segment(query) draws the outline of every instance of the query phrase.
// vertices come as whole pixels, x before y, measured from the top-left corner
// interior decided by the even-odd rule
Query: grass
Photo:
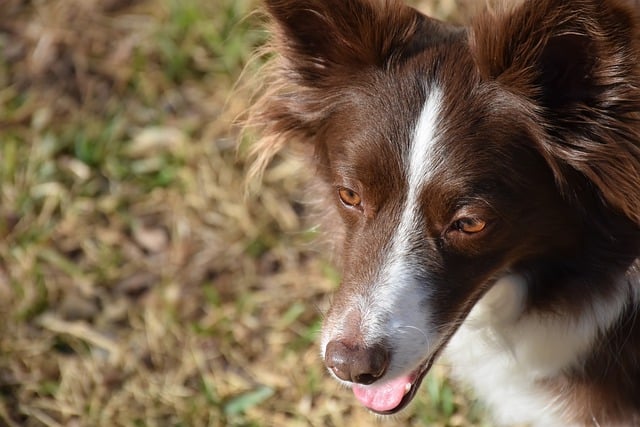
[[[260,192],[245,197],[243,179],[246,166],[236,152],[237,129],[229,125],[246,107],[247,97],[231,93],[254,49],[266,39],[259,18],[249,13],[257,6],[250,0],[60,0],[56,2],[6,1],[0,21],[0,319],[0,426],[351,426],[375,424],[374,417],[356,405],[351,395],[327,376],[319,360],[316,340],[323,309],[340,279],[304,221],[303,188],[305,169],[292,158],[283,155],[267,172]],[[439,365],[428,379],[411,409],[384,425],[451,426],[482,425],[480,409],[447,381],[445,367]],[[453,1],[421,2],[422,8],[442,16],[457,14]]]

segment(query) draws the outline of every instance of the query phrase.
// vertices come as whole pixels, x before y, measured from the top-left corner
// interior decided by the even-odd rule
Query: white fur
[[[418,213],[417,198],[424,184],[436,168],[435,158],[438,158],[434,155],[437,149],[437,137],[439,122],[439,115],[441,110],[442,94],[440,89],[435,86],[431,91],[418,119],[414,133],[409,156],[405,163],[409,165],[407,170],[408,190],[407,204],[405,210],[405,215],[399,231],[411,232],[415,229],[410,222],[405,225],[405,221],[409,217],[414,216]],[[409,229],[402,229],[403,226],[409,226]]]
[[[628,300],[629,290],[624,286],[619,286],[619,292],[605,301],[597,301],[575,318],[562,315],[522,313],[526,293],[526,281],[520,276],[507,276],[497,282],[491,290],[478,302],[445,350],[445,356],[451,363],[455,376],[473,386],[478,397],[490,407],[498,423],[508,425],[518,422],[544,427],[567,426],[562,416],[566,408],[562,399],[536,386],[536,382],[552,376],[569,367],[578,366],[591,347],[598,333],[607,330],[618,318]]]

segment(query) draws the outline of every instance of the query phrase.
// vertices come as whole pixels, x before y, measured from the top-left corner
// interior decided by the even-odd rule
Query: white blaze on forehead
[[[412,283],[404,283],[403,276],[415,276],[414,268],[419,266],[411,264],[412,241],[415,241],[416,233],[420,233],[420,226],[422,222],[419,197],[426,181],[433,171],[436,162],[434,161],[436,149],[437,132],[441,98],[441,92],[435,88],[430,94],[417,121],[407,160],[405,158],[407,182],[407,192],[401,218],[392,242],[390,254],[387,261],[385,282],[396,283],[400,286],[410,286]]]
[[[430,320],[428,302],[430,291],[427,283],[422,283],[425,278],[423,254],[415,254],[414,245],[416,240],[423,238],[423,221],[419,198],[425,183],[434,170],[439,117],[441,105],[441,91],[435,88],[429,95],[418,118],[409,149],[404,160],[407,192],[400,219],[388,248],[390,252],[384,257],[377,280],[359,303],[362,310],[362,323],[366,341],[377,342],[384,339],[390,344],[394,351],[389,377],[397,375],[403,371],[415,369],[417,364],[421,363],[432,349],[438,337]]]
[[[423,223],[419,200],[421,191],[436,165],[435,158],[441,100],[441,92],[436,88],[431,91],[416,122],[409,149],[405,152],[404,169],[407,190],[398,223],[388,225],[394,227],[393,237],[386,247],[386,251],[378,268],[378,274],[365,286],[354,288],[359,290],[357,294],[349,295],[350,301],[343,306],[350,307],[341,313],[332,312],[326,322],[321,344],[323,353],[330,340],[342,337],[349,320],[358,314],[360,330],[364,343],[370,345],[383,342],[390,346],[393,355],[385,379],[392,379],[414,369],[428,357],[439,337],[430,319],[428,301],[430,294],[428,284],[424,283],[424,254],[415,254],[413,242],[422,237]]]
[[[409,166],[407,171],[408,181],[408,203],[407,207],[415,210],[415,205],[421,188],[432,172],[435,166],[434,156],[441,102],[441,90],[435,87],[430,94],[426,102],[418,119],[414,133],[413,139],[409,153],[409,158],[405,160]]]

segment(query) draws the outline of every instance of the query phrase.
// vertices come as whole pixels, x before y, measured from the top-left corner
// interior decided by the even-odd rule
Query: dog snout
[[[382,345],[367,346],[359,344],[353,344],[345,341],[333,340],[328,343],[325,350],[325,364],[337,377],[345,381],[366,385],[374,383],[384,375],[389,365],[389,351]]]

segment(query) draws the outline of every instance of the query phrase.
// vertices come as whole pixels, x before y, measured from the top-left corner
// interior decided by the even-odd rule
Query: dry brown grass
[[[323,371],[315,341],[323,307],[339,279],[314,240],[315,232],[304,225],[305,205],[300,203],[305,171],[295,159],[282,155],[267,171],[260,192],[244,198],[244,164],[235,151],[237,132],[229,124],[246,108],[247,98],[230,92],[255,47],[264,39],[258,17],[245,18],[255,6],[254,1],[214,0],[4,0],[0,20],[0,348],[0,426],[163,426],[282,425],[350,426],[375,424],[374,417],[356,406],[348,391],[340,389]],[[418,404],[388,424],[437,425],[467,425],[479,423],[476,407],[448,385],[441,366],[427,381]],[[456,15],[454,1],[422,2],[422,7],[440,15]]]

